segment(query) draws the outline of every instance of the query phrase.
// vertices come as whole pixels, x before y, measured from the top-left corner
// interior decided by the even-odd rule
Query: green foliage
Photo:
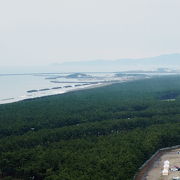
[[[105,87],[68,93],[66,94],[23,101],[6,105],[0,105],[0,178],[6,179],[65,180],[130,180],[141,165],[157,150],[164,147],[180,144],[180,76],[168,76],[117,84]],[[172,98],[177,100],[171,101],[167,101]]]

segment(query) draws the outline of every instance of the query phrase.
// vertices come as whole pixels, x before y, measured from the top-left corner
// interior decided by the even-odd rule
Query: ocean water
[[[139,78],[138,76],[124,76],[122,77],[116,76],[116,73],[85,73],[86,77],[71,77],[73,76],[68,77],[69,73],[64,73],[52,74],[49,73],[47,74],[0,74],[0,104],[3,104],[10,103],[27,99],[39,97],[52,95],[66,93],[66,92],[96,86],[108,84],[117,83],[123,82],[131,80],[135,80]],[[145,75],[143,78],[147,78]]]
[[[48,88],[52,87],[52,84],[43,77],[39,76],[27,75],[1,75],[0,78],[0,104],[2,104],[17,101],[33,97],[37,97],[40,96],[40,93],[33,94],[27,93],[28,90],[35,89],[39,89]]]
[[[64,93],[68,91],[88,86],[90,85],[84,85],[77,87],[75,87],[76,83],[81,84],[78,80],[74,79],[68,79],[64,78],[56,79],[48,79],[56,76],[58,76],[54,74],[52,75],[42,75],[44,74],[35,75],[31,74],[33,75],[0,75],[0,104],[2,104],[9,103],[31,98],[40,97],[49,95],[58,94]],[[56,80],[61,82],[59,83],[54,83],[51,81],[56,81]],[[38,92],[27,92],[30,91],[34,90]],[[72,86],[70,87],[63,87],[65,86]],[[58,87],[62,87],[60,88],[58,90]],[[72,83],[67,83],[67,82],[71,82]]]
[[[27,99],[45,96],[57,94],[61,94],[69,91],[76,90],[100,84],[105,80],[105,77],[110,77],[113,75],[109,74],[104,75],[101,73],[99,74],[94,75],[90,75],[95,77],[91,78],[66,78],[67,74],[32,74],[10,75],[5,75],[0,74],[0,104],[10,103],[22,100]],[[97,84],[92,84],[95,83]]]

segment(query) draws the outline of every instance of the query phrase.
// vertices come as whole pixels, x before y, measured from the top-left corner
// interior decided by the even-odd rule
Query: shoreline
[[[21,97],[17,99],[13,98],[2,99],[1,101],[6,101],[3,103],[0,102],[0,106],[3,105],[5,105],[19,102],[24,101],[32,100],[34,99],[46,97],[52,96],[65,94],[67,93],[74,92],[78,91],[91,89],[98,88],[111,85],[114,84],[116,83],[114,83],[110,82],[112,83],[101,83],[92,85],[88,85],[84,87],[78,87],[73,89],[69,89],[68,91],[68,89],[63,91],[62,90],[58,92],[57,91],[53,93],[53,92],[45,94],[46,93],[40,94],[39,95],[34,97],[28,96],[25,97],[21,96]],[[118,83],[120,83],[125,82],[123,81],[121,82],[115,82]]]
[[[82,86],[77,87],[75,86],[69,87],[71,88],[66,88],[58,90],[59,89],[53,89],[51,88],[46,91],[39,91],[33,92],[28,94],[26,90],[26,94],[17,96],[18,97],[9,97],[0,99],[0,105],[2,105],[14,103],[22,101],[32,100],[33,99],[45,97],[49,96],[65,94],[66,93],[78,91],[90,89],[102,87],[107,86],[109,86],[113,84],[117,84],[121,83],[130,82],[138,80],[147,79],[145,78],[150,78],[152,77],[138,78],[134,78],[136,77],[130,78],[126,78],[128,77],[117,80],[107,81],[98,82],[95,84],[90,84]]]

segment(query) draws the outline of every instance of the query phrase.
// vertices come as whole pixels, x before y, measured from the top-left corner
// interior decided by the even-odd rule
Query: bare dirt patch
[[[135,180],[172,180],[174,176],[175,177],[180,177],[180,171],[172,171],[171,168],[175,168],[179,167],[180,169],[180,148],[175,149],[162,151],[158,151],[160,152],[156,154],[154,158],[153,158],[141,169],[139,173],[135,178]],[[167,159],[170,163],[169,171],[169,175],[167,176],[163,176],[162,173],[163,168],[164,164],[164,160],[165,162]]]

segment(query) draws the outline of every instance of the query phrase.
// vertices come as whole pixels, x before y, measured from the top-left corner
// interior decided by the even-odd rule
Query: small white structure
[[[164,160],[164,165],[167,164],[169,165],[170,163],[167,159],[165,162]]]
[[[169,172],[169,168],[170,164],[169,166],[170,162],[167,160],[165,161],[164,162],[164,167],[163,165],[164,168],[162,172],[163,177],[164,176],[168,176]]]
[[[164,169],[169,169],[169,164],[164,164]]]
[[[168,176],[169,172],[167,169],[164,169],[162,172],[163,177],[164,176]]]

